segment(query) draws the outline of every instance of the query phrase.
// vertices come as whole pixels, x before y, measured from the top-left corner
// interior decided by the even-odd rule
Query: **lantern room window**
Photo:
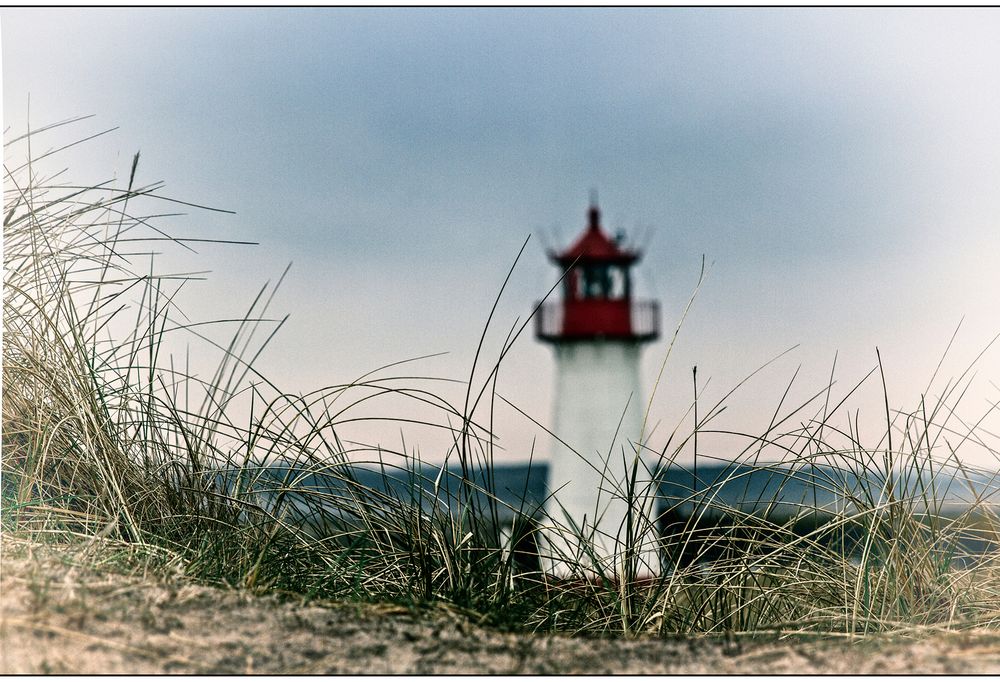
[[[626,299],[629,295],[629,275],[626,267],[622,266],[603,263],[581,265],[573,268],[566,278],[565,282],[567,298],[571,300],[599,299],[616,300]]]

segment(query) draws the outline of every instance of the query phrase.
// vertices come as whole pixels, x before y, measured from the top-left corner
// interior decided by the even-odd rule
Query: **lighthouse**
[[[585,231],[564,251],[549,251],[549,258],[564,274],[560,298],[543,303],[536,319],[536,337],[553,348],[556,366],[553,429],[555,436],[549,461],[541,557],[544,569],[552,573],[566,575],[581,567],[588,574],[599,565],[605,574],[618,574],[623,556],[637,557],[639,573],[656,573],[658,566],[651,516],[653,483],[640,444],[643,411],[639,368],[642,345],[659,338],[659,309],[656,300],[634,300],[632,271],[642,254],[624,245],[622,235],[610,238],[603,229],[596,197],[592,197]],[[627,546],[640,551],[626,553]]]

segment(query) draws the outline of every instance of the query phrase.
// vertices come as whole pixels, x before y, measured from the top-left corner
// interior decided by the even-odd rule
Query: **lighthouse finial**
[[[589,222],[589,228],[593,230],[599,229],[600,225],[600,210],[598,206],[598,194],[596,188],[592,188],[590,191],[590,204],[588,212]]]

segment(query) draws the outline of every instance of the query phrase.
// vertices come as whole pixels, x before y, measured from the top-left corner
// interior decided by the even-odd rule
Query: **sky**
[[[94,116],[52,135],[51,146],[116,126],[116,131],[63,153],[59,161],[77,181],[127,177],[132,155],[140,149],[139,182],[164,181],[171,197],[232,210],[236,215],[198,212],[162,221],[176,235],[258,242],[258,246],[198,246],[198,253],[164,254],[162,265],[213,271],[209,280],[187,288],[179,299],[192,319],[217,319],[241,313],[260,286],[293,264],[272,305],[290,318],[260,360],[261,370],[293,394],[345,382],[393,361],[444,352],[405,368],[406,374],[467,378],[491,306],[523,242],[530,239],[497,309],[483,356],[495,360],[509,326],[526,316],[561,274],[545,258],[546,247],[566,245],[584,226],[589,192],[596,188],[608,230],[623,229],[645,247],[637,273],[638,295],[662,301],[664,337],[644,351],[642,404],[657,384],[649,415],[657,448],[691,403],[694,365],[705,405],[713,403],[771,358],[792,349],[729,397],[719,428],[763,432],[794,375],[786,406],[824,388],[836,358],[834,400],[848,392],[881,358],[891,407],[913,411],[925,391],[930,401],[1000,333],[1000,225],[1000,11],[993,9],[58,9],[0,9],[4,127],[11,134],[73,116]],[[543,425],[552,418],[552,351],[531,338],[529,326],[503,361],[498,391]],[[1000,399],[1000,348],[990,348],[977,363],[974,386],[960,404],[963,419],[1000,433],[991,405]],[[545,454],[548,439],[534,423],[500,404],[494,423],[508,462]],[[881,382],[868,382],[850,403],[876,433],[885,421]],[[357,439],[399,444],[399,424],[356,423]],[[698,281],[703,257],[709,270],[656,383],[673,332]],[[927,385],[953,333],[962,324],[934,386]],[[431,460],[445,447],[428,435],[421,454]],[[440,390],[460,401],[462,390],[443,384]]]

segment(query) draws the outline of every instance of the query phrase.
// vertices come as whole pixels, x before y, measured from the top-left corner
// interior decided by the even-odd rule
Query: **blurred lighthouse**
[[[603,230],[596,198],[592,194],[586,229],[565,251],[548,253],[551,260],[565,273],[561,299],[544,303],[536,319],[536,337],[554,347],[556,376],[553,432],[556,436],[548,468],[548,494],[541,555],[544,569],[562,575],[579,566],[589,571],[597,562],[610,571],[620,571],[627,543],[642,550],[629,555],[638,558],[638,573],[658,571],[651,517],[651,478],[637,441],[641,438],[643,408],[639,369],[641,346],[659,337],[659,311],[657,301],[634,301],[631,269],[642,255],[624,245],[622,237],[610,238]]]

